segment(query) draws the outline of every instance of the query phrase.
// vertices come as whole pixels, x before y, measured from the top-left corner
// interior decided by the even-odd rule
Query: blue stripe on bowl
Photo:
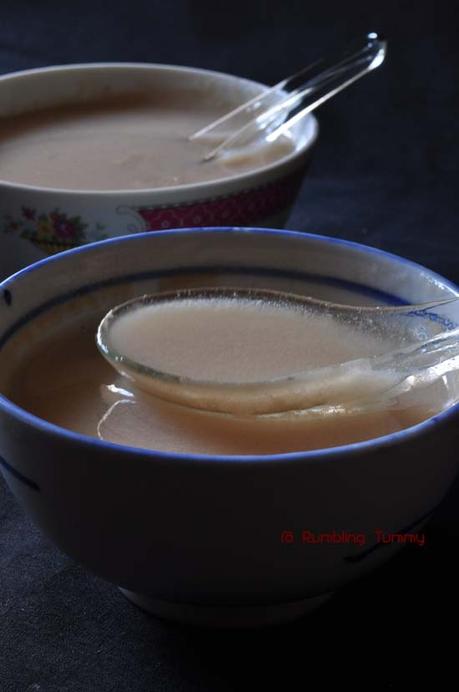
[[[320,285],[343,289],[358,295],[376,300],[381,304],[388,305],[407,305],[406,301],[390,293],[366,285],[336,277],[269,268],[249,268],[244,266],[212,265],[198,266],[160,270],[135,274],[130,274],[93,283],[56,297],[46,302],[30,311],[11,326],[0,338],[0,348],[23,326],[51,308],[65,303],[73,299],[101,289],[126,283],[132,283],[198,273],[213,273],[258,276],[262,276],[315,283]]]
[[[435,512],[439,505],[438,504],[414,520],[408,525],[400,529],[393,531],[387,531],[387,533],[402,535],[409,533],[413,529],[426,520]],[[380,548],[389,545],[394,545],[390,543],[377,542],[364,550],[356,554],[349,555],[344,558],[345,561],[351,563],[355,563],[359,562]]]
[[[15,478],[21,482],[34,490],[39,492],[40,488],[36,482],[32,480],[25,476],[20,472],[8,463],[4,458],[0,456],[0,465],[10,474]]]

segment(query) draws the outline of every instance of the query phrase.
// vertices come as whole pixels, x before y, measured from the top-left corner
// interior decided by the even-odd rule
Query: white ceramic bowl
[[[77,191],[37,187],[0,181],[0,278],[47,254],[71,248],[84,243],[141,231],[182,227],[232,225],[263,225],[283,227],[305,171],[318,130],[316,119],[311,115],[295,126],[294,133],[299,146],[291,155],[251,172],[240,173],[225,179],[166,188],[119,191]],[[111,63],[58,66],[8,74],[0,77],[0,116],[35,110],[54,105],[79,102],[108,93],[128,95],[138,90],[155,91],[185,88],[196,91],[197,100],[204,93],[215,93],[215,99],[231,92],[231,97],[242,102],[266,89],[264,85],[234,76],[195,68],[148,64]]]
[[[377,542],[376,529],[402,534],[417,531],[442,499],[457,472],[459,405],[411,428],[373,440],[330,449],[265,456],[212,456],[168,453],[129,448],[76,434],[39,419],[0,395],[0,466],[11,489],[38,525],[62,549],[96,573],[123,588],[130,598],[152,612],[182,620],[228,624],[254,624],[291,618],[306,611],[337,588],[387,560],[401,545]],[[135,295],[174,288],[213,283],[290,290],[340,302],[417,303],[459,294],[456,286],[427,269],[390,254],[353,243],[308,234],[256,229],[207,229],[150,233],[107,241],[63,253],[29,267],[0,285],[0,392],[5,392],[10,373],[21,365],[21,339],[36,338],[49,319],[73,319],[81,309],[94,326],[109,307]],[[316,544],[303,541],[303,531],[318,533],[346,532],[364,536],[366,541]]]

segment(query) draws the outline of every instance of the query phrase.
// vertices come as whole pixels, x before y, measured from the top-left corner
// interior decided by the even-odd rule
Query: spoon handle
[[[249,122],[224,139],[219,145],[206,154],[203,160],[207,161],[235,146],[243,146],[263,134],[269,141],[273,141],[305,116],[354,82],[383,63],[386,53],[386,42],[373,33],[369,33],[366,39],[365,45],[357,50],[348,50],[337,60],[321,61],[280,82],[260,96],[253,99],[234,110],[197,133],[193,137],[210,132],[224,122],[228,125],[233,117],[239,116],[244,111],[248,113],[258,110],[268,97],[277,94],[280,100],[253,117]],[[304,81],[305,74],[314,74]]]

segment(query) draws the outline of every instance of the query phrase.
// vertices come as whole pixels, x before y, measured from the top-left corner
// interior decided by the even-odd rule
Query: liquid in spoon
[[[425,332],[426,306],[423,310],[366,308],[339,306],[298,296],[267,291],[254,292],[230,289],[198,289],[183,293],[142,297],[117,308],[106,316],[99,329],[98,342],[100,350],[116,368],[142,389],[168,400],[206,410],[237,414],[266,414],[367,399],[374,404],[410,375],[410,364]]]

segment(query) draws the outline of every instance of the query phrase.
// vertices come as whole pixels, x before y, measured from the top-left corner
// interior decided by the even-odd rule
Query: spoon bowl
[[[410,388],[425,381],[427,370],[434,379],[459,369],[459,299],[452,299],[399,307],[342,305],[305,296],[280,291],[229,287],[207,287],[164,292],[137,297],[110,310],[100,323],[96,339],[99,350],[114,368],[141,390],[172,402],[208,411],[241,415],[265,415],[307,410],[319,406],[375,404],[390,400],[409,377],[414,378]],[[358,333],[380,341],[381,349],[370,355],[367,350],[344,362],[338,361],[308,368],[306,361],[301,369],[268,379],[226,380],[224,376],[196,377],[187,368],[187,359],[193,361],[193,349],[203,348],[194,343],[188,321],[179,336],[185,370],[172,372],[163,365],[161,348],[156,345],[154,317],[162,310],[216,307],[217,301],[222,305],[228,305],[260,314],[260,306],[269,306],[300,315],[306,320],[317,317],[343,325]],[[212,345],[211,360],[217,362],[226,344],[219,340],[210,320],[199,321],[202,315],[195,311],[194,318],[200,340],[203,330],[205,340]],[[141,356],[129,347],[129,340],[136,339],[136,330],[138,339],[148,340],[148,353],[144,350]],[[116,343],[120,327],[124,330],[124,347]],[[131,319],[143,316],[143,323]],[[223,333],[224,342],[231,337]],[[265,345],[261,342],[259,348],[261,353]]]

